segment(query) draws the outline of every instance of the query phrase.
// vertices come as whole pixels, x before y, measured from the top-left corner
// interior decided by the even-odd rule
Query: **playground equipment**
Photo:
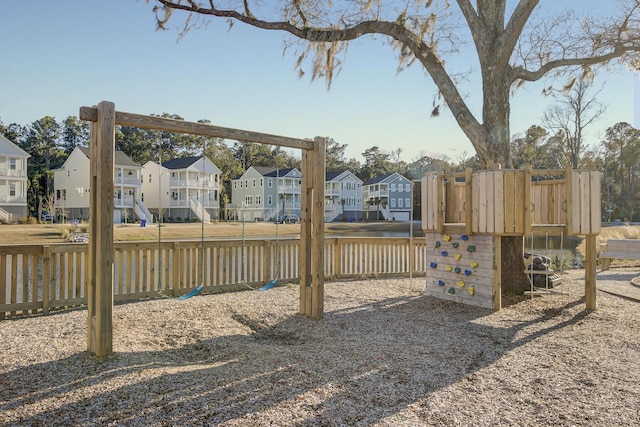
[[[324,195],[326,138],[298,139],[178,120],[115,111],[115,103],[102,101],[95,107],[81,107],[79,118],[91,122],[90,154],[90,204],[89,283],[87,295],[88,309],[87,349],[98,356],[106,356],[113,352],[113,325],[112,320],[113,298],[113,269],[114,253],[113,230],[113,177],[116,125],[153,129],[275,145],[302,150],[301,237],[299,264],[300,278],[300,313],[316,319],[323,318],[324,270]]]
[[[509,236],[528,236],[540,233],[559,233],[570,236],[586,236],[585,281],[586,309],[596,309],[596,236],[600,231],[600,172],[593,170],[532,170],[530,166],[523,170],[501,170],[475,171],[468,169],[464,172],[451,174],[427,173],[422,179],[422,227],[426,234],[427,258],[427,294],[440,298],[493,309],[501,309],[501,288],[503,255],[501,251],[502,239]]]

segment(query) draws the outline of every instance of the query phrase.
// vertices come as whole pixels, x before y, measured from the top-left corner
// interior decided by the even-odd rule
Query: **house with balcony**
[[[221,171],[207,156],[197,156],[169,160],[160,164],[153,161],[146,162],[142,169],[142,199],[156,217],[161,214],[164,221],[171,220],[190,220],[197,219],[205,222],[219,218],[219,214],[221,182]]]
[[[265,167],[257,167],[251,166],[239,177],[231,181],[231,203],[230,218],[242,221],[274,221],[280,216],[286,214],[293,214],[300,215],[301,179],[301,173],[295,168],[280,169]]]
[[[0,133],[0,221],[5,222],[14,222],[20,217],[27,217],[28,213],[27,200],[27,162],[30,155],[23,150],[3,135]]]
[[[60,168],[54,171],[54,185],[56,213],[65,218],[87,220],[89,216],[90,186],[90,148],[78,146],[73,150]],[[141,166],[120,150],[116,150],[114,158],[114,223],[132,222],[143,219],[150,223],[154,219],[141,199]]]
[[[405,221],[409,221],[412,207],[411,182],[405,177],[397,173],[377,176],[362,185],[363,215],[365,220]]]
[[[327,172],[325,184],[325,222],[340,221],[358,221],[362,219],[362,189],[363,181],[354,174],[346,169],[342,171]]]

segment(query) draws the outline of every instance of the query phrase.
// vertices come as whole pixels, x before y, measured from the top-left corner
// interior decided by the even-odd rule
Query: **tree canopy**
[[[640,0],[621,0],[618,6],[610,7],[611,16],[589,16],[589,6],[581,2],[574,2],[564,11],[548,13],[538,0],[522,0],[510,2],[503,0],[426,0],[410,2],[388,2],[383,0],[322,2],[311,0],[292,0],[275,3],[271,6],[259,0],[228,1],[166,0],[146,0],[153,3],[159,28],[166,28],[175,12],[183,12],[179,17],[183,33],[213,19],[227,20],[227,24],[242,23],[266,30],[282,31],[291,36],[286,47],[296,46],[296,67],[301,75],[310,73],[311,79],[325,78],[328,87],[341,68],[349,41],[368,35],[381,35],[396,50],[400,71],[414,64],[420,64],[438,88],[438,94],[472,144],[483,168],[496,163],[511,167],[509,122],[511,93],[521,84],[546,78],[562,78],[562,85],[569,90],[579,80],[590,80],[598,68],[623,64],[633,66],[637,64],[640,35]],[[468,52],[459,49],[466,44],[473,46],[479,68],[481,86],[476,92],[482,94],[482,112],[474,114],[460,87],[468,69],[452,69],[447,59],[457,54],[465,54],[465,63],[472,64],[467,58]],[[435,103],[432,114],[437,115],[441,108]]]

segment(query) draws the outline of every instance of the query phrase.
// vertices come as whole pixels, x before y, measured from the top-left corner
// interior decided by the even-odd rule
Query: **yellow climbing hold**
[[[475,289],[473,287],[470,287],[466,289],[468,290],[469,294],[473,296],[475,292]]]
[[[448,265],[444,268],[448,271],[452,271],[452,267],[449,265]]]
[[[466,286],[465,285],[464,281],[459,281],[457,282],[458,286],[462,287]]]
[[[461,259],[461,254],[456,254],[455,253],[454,258],[456,261]]]
[[[471,261],[470,264],[471,267],[474,268],[478,266],[478,263],[474,261]]]
[[[445,235],[444,234],[443,239],[448,242],[449,241],[451,240],[451,236],[449,235]]]

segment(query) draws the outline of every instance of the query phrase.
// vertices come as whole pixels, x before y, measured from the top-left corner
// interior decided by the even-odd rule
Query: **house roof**
[[[268,177],[284,177],[292,171],[296,168],[288,168],[280,169],[268,167],[257,167],[253,166],[254,169],[263,176]]]
[[[114,164],[119,166],[138,167],[142,167],[137,163],[135,162],[123,152],[117,149],[115,152]],[[90,149],[87,147],[82,147],[78,146],[77,148],[88,158],[90,158]]]
[[[193,156],[195,157],[190,157],[174,159],[163,162],[162,166],[168,169],[185,169],[191,166],[203,157],[201,156]]]
[[[362,185],[369,185],[379,183],[385,180],[395,173],[389,173],[391,174],[381,175],[377,176],[366,182]]]
[[[343,174],[347,170],[340,170],[342,171],[326,172],[326,181],[330,181],[338,177]]]
[[[31,157],[27,152],[23,150],[10,140],[4,136],[5,135],[0,134],[0,151],[5,155],[19,157],[24,157],[26,158]]]

